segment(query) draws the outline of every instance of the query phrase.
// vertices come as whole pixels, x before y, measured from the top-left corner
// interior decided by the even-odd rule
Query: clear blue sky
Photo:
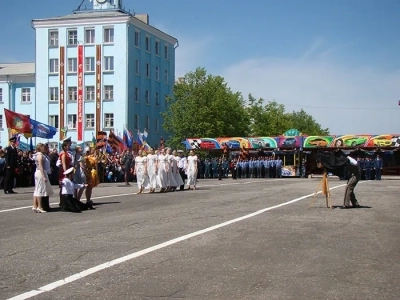
[[[176,37],[181,42],[177,52],[177,77],[200,66],[204,67],[213,74],[224,76],[232,89],[241,91],[245,97],[249,92],[268,101],[275,100],[286,105],[288,110],[297,110],[302,107],[311,114],[325,127],[329,127],[332,133],[400,133],[399,110],[398,101],[400,97],[400,0],[288,0],[284,1],[254,0],[245,1],[231,0],[205,0],[199,1],[177,0],[170,1],[152,0],[140,1],[124,0],[124,6],[138,13],[149,13],[150,23]],[[68,14],[80,4],[80,0],[44,0],[36,1],[14,0],[9,2],[3,1],[0,7],[0,21],[2,36],[0,47],[0,62],[34,61],[34,31],[31,27],[30,20]]]

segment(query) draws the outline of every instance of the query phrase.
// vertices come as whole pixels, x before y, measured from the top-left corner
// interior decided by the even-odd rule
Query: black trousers
[[[179,173],[182,179],[183,183],[185,183],[186,176],[185,172],[183,168],[179,168]],[[180,186],[180,190],[184,190],[184,184]]]
[[[4,190],[5,192],[9,192],[13,190],[14,186],[15,170],[15,168],[11,167],[10,168],[6,168],[5,171],[4,186]]]

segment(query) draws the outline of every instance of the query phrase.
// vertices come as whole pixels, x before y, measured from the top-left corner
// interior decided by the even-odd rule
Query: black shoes
[[[10,191],[4,191],[5,194],[16,194],[18,193],[12,190]]]

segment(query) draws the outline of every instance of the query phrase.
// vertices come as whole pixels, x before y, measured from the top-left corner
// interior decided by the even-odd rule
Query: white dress
[[[179,156],[175,156],[174,158],[173,167],[173,175],[175,176],[175,180],[178,186],[184,185],[184,183],[181,176],[179,172],[178,165],[179,160],[180,162],[180,158]]]
[[[175,174],[177,170],[176,163],[175,165],[175,169],[174,166],[175,160],[173,155],[168,155],[167,154],[169,167],[168,172],[168,186],[171,187],[177,187],[178,185],[175,178]]]
[[[45,197],[53,195],[54,193],[48,177],[48,172],[50,169],[50,164],[49,160],[46,159],[44,155],[40,154],[34,156],[34,158],[36,166],[36,170],[34,175],[35,181],[35,187],[33,196],[38,197]],[[42,173],[39,169],[39,163],[38,159],[42,159],[42,164],[44,171],[44,178],[42,174]],[[45,178],[48,180],[45,183]]]
[[[155,189],[157,186],[157,176],[156,172],[157,156],[152,154],[148,154],[150,155],[147,155],[147,166],[148,180],[148,185],[145,187],[148,188]]]
[[[135,159],[135,164],[137,183],[139,189],[143,188],[142,187],[142,186],[146,186],[147,182],[147,175],[145,175],[145,164],[147,160],[147,158],[145,157],[137,156]]]
[[[192,156],[188,156],[187,161],[188,161],[187,170],[187,185],[191,185],[195,186],[196,185],[197,177],[197,161],[198,159],[196,155]]]
[[[161,188],[166,188],[168,185],[167,168],[168,160],[167,156],[163,155],[160,154],[158,157],[158,184],[160,187]]]

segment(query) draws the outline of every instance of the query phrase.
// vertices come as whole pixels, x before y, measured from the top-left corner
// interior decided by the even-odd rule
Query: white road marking
[[[278,181],[283,180],[285,179],[279,179],[263,180],[262,179],[255,181],[243,182],[239,182],[215,185],[203,185],[199,186],[201,191],[201,187],[226,186],[232,185],[245,184],[258,183],[268,181],[273,181],[271,180]],[[97,199],[109,198],[125,196],[134,195],[136,195],[136,192],[132,193],[120,194],[103,196],[93,197],[91,198],[92,200]],[[15,208],[0,210],[0,213],[16,211],[26,209],[30,209],[33,207],[31,206],[22,206],[24,207],[19,207]],[[58,203],[50,203],[50,205],[57,205],[60,203],[56,202]],[[291,179],[287,179],[285,180],[290,180]],[[86,199],[81,199],[84,200]]]
[[[189,239],[215,230],[250,218],[271,210],[297,202],[313,196],[316,194],[312,193],[277,205],[262,209],[250,214],[203,229],[168,241],[130,254],[104,263],[88,269],[65,278],[51,283],[34,290],[24,293],[8,299],[9,300],[25,300],[45,292],[48,292],[65,285],[111,267],[150,253],[175,244]],[[343,184],[336,186],[329,189],[330,190],[345,186],[347,184]],[[321,192],[317,192],[319,195]]]

